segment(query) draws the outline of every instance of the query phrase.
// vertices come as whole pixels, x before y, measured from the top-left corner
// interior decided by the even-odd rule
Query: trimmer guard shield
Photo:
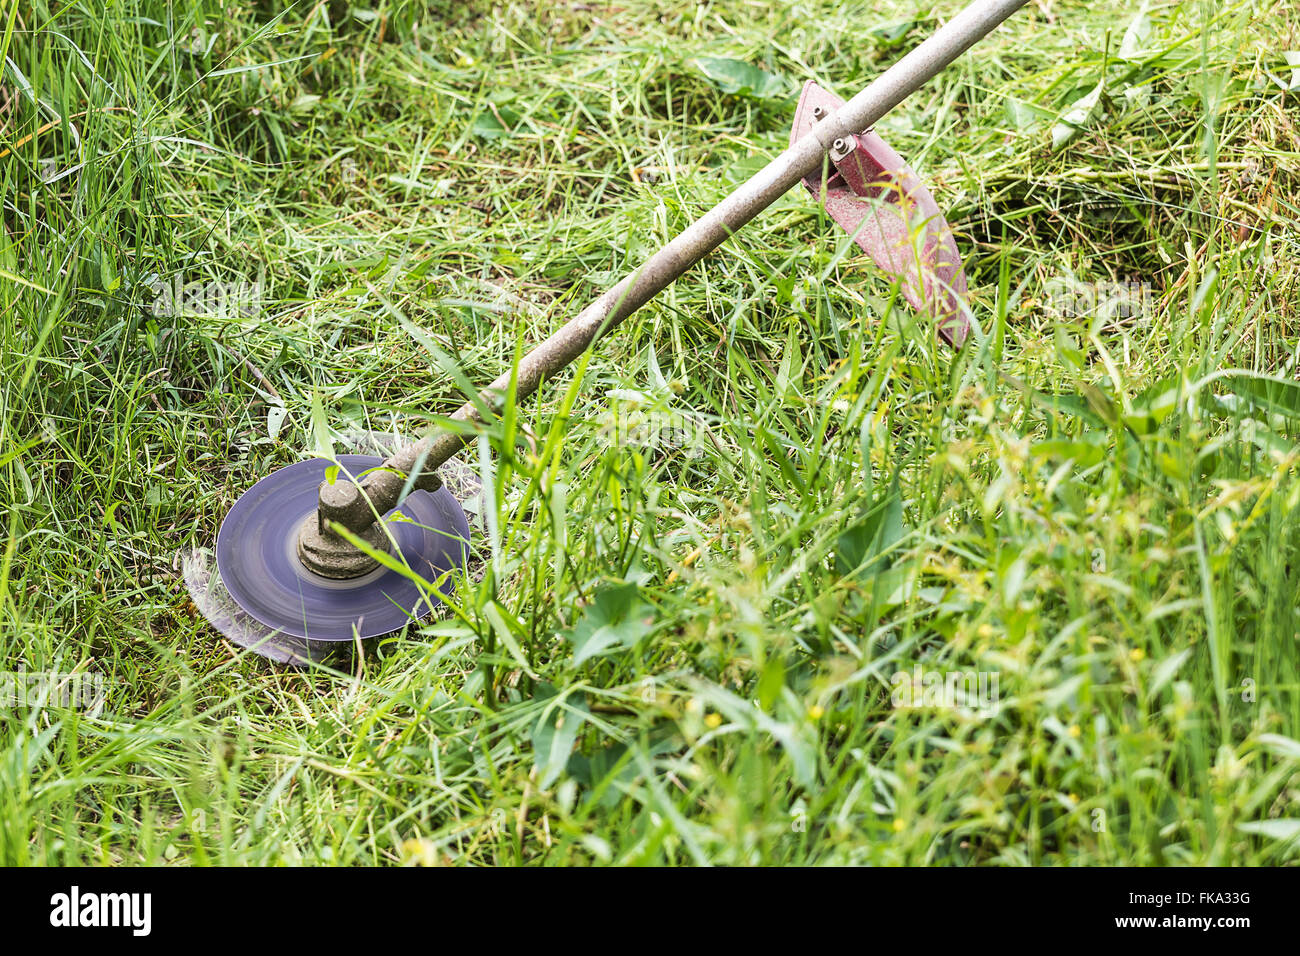
[[[899,278],[905,299],[920,313],[934,317],[941,338],[959,348],[969,331],[966,303],[968,288],[960,256],[949,226],[930,192],[907,163],[875,133],[869,130],[836,142],[844,148],[832,149],[825,183],[819,174],[802,180],[810,194],[822,201],[828,213],[884,271]],[[823,118],[844,105],[840,98],[810,81],[804,87],[796,111],[790,139],[793,144]]]

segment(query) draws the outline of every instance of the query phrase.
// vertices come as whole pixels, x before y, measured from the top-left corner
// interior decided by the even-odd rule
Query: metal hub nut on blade
[[[297,548],[299,559],[309,570],[328,578],[347,579],[362,576],[378,567],[379,562],[336,532],[337,526],[346,529],[377,551],[385,554],[389,549],[389,539],[381,520],[376,520],[375,514],[386,512],[396,501],[405,482],[404,477],[393,472],[380,471],[371,474],[362,485],[347,481],[322,481],[318,488],[318,509],[306,517],[299,531]],[[424,490],[435,491],[441,484],[435,472],[416,484]]]
[[[379,566],[376,560],[338,535],[319,531],[315,517],[310,515],[303,525],[298,538],[298,556],[303,565],[311,571],[325,577],[342,580],[363,576]],[[378,551],[384,552],[388,551],[386,536],[381,526],[377,523],[359,536]]]

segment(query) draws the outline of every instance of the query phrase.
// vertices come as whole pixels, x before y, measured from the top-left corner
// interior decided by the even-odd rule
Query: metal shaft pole
[[[636,272],[620,281],[522,358],[517,369],[516,396],[521,401],[532,395],[542,381],[570,364],[604,334],[618,325],[806,176],[816,173],[835,140],[869,127],[1020,8],[1028,0],[975,0],[947,23],[727,197],[653,255]],[[418,466],[425,476],[459,451],[470,439],[470,435],[444,431],[399,450],[384,463],[387,468],[407,476]],[[382,514],[396,504],[404,482],[391,472],[376,472],[363,483],[376,511]],[[511,386],[512,374],[504,373],[479,394],[484,407],[495,408]],[[474,403],[468,402],[450,417],[469,424],[483,421]],[[351,525],[342,509],[336,519]],[[361,524],[368,523],[369,508],[364,509]]]

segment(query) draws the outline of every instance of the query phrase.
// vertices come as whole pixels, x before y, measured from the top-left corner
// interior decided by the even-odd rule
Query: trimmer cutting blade
[[[319,486],[335,463],[321,458],[294,463],[259,481],[238,500],[219,529],[215,564],[222,584],[236,608],[214,609],[230,626],[221,628],[233,641],[277,660],[318,659],[330,644],[383,635],[429,613],[437,602],[404,574],[382,565],[359,577],[339,580],[318,575],[305,567],[296,554],[299,528],[317,508]],[[470,532],[463,510],[446,487],[435,492],[415,491],[383,522],[392,538],[388,554],[424,580],[436,581],[452,569],[465,563]],[[215,616],[207,609],[217,600],[192,555],[185,574],[196,604],[211,620]],[[376,456],[345,455],[338,458],[338,480],[360,477],[383,462]]]

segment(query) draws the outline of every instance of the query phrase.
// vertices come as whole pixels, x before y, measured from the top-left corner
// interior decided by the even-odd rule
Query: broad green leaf
[[[1282,53],[1284,60],[1291,68],[1289,80],[1284,78],[1267,69],[1263,71],[1280,89],[1287,92],[1300,90],[1300,51],[1289,50]]]
[[[1176,450],[1171,453],[1161,452],[1156,455],[1156,462],[1162,474],[1179,484],[1186,484],[1190,477],[1190,470],[1187,462],[1180,451]]]
[[[1075,101],[1063,115],[1052,131],[1052,148],[1057,149],[1069,143],[1078,135],[1080,131],[1094,120],[1099,112],[1105,85],[1104,77],[1087,94]]]
[[[1087,383],[1081,383],[1078,388],[1092,410],[1107,424],[1112,426],[1118,423],[1119,404],[1105,391],[1098,386]]]
[[[702,73],[716,86],[725,93],[757,99],[770,99],[782,97],[789,90],[785,80],[743,61],[729,58],[699,57],[695,62]]]
[[[1266,820],[1237,823],[1237,829],[1248,834],[1257,835],[1280,841],[1291,841],[1300,837],[1300,819],[1279,818]]]
[[[1180,396],[1184,390],[1181,375],[1176,373],[1149,387],[1132,401],[1130,411],[1122,416],[1124,423],[1139,435],[1150,434],[1176,410]]]
[[[1091,434],[1085,432],[1085,436],[1075,440],[1067,439],[1050,439],[1037,442],[1032,445],[1031,452],[1035,457],[1048,457],[1060,460],[1074,460],[1079,467],[1088,468],[1098,464],[1104,459],[1105,449],[1100,442],[1092,439]]]
[[[273,404],[268,407],[267,414],[267,432],[269,437],[273,439],[277,438],[281,430],[287,414],[287,411],[283,404]]]
[[[1009,96],[1003,105],[1008,118],[1014,128],[1018,131],[1028,131],[1051,119],[1055,115],[1052,111]]]
[[[867,578],[889,566],[886,554],[905,537],[906,531],[903,521],[901,498],[895,490],[872,507],[861,520],[840,534],[836,542],[836,573],[843,577],[854,573]]]
[[[632,647],[649,632],[654,622],[653,608],[642,600],[637,585],[628,581],[600,589],[568,636],[574,648],[574,664],[580,664],[592,657],[598,656],[615,649]]]
[[[570,759],[579,730],[590,713],[584,698],[579,694],[560,697],[553,686],[543,683],[538,685],[536,699],[546,703],[533,728],[531,738],[534,751],[534,766],[538,775],[538,786],[544,790],[558,778]]]
[[[868,35],[877,40],[880,46],[887,49],[900,46],[908,34],[917,24],[912,20],[907,20],[884,25],[871,30]]]
[[[636,744],[617,743],[596,749],[589,756],[579,750],[571,755],[565,772],[575,780],[592,790],[591,796],[596,797],[600,806],[614,807],[641,775],[640,763],[636,758],[638,753],[648,760],[682,749],[684,741],[674,727],[660,725],[650,731],[648,741]]]
[[[1064,326],[1058,323],[1054,330],[1054,342],[1058,358],[1080,370],[1084,369],[1087,363],[1086,357],[1079,344],[1077,337],[1068,332]]]
[[[1153,697],[1170,682],[1192,653],[1192,648],[1185,649],[1162,660],[1153,668],[1149,694]]]
[[[478,113],[472,122],[470,130],[471,134],[483,139],[492,140],[501,138],[509,134],[519,122],[521,115],[518,111],[506,106],[498,106],[495,110],[485,109]]]
[[[1151,21],[1147,14],[1148,3],[1144,0],[1137,13],[1129,24],[1122,38],[1118,53],[1119,58],[1128,61],[1140,60],[1147,54],[1147,43],[1151,34]]]
[[[1140,109],[1145,109],[1151,105],[1151,86],[1144,84],[1126,86],[1123,92],[1124,99],[1128,105]]]
[[[757,687],[757,695],[760,706],[770,712],[784,687],[786,670],[780,658],[773,658],[764,665]]]

